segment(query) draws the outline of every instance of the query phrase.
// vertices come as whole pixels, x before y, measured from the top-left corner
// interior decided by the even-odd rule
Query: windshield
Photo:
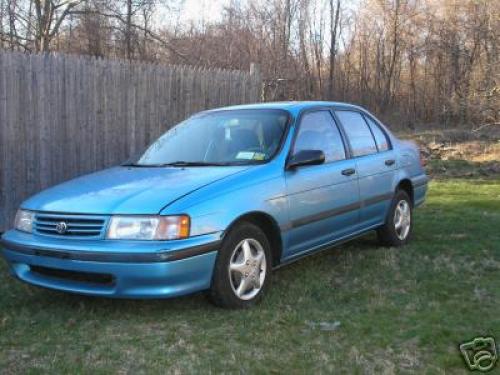
[[[149,147],[134,165],[141,166],[187,165],[237,165],[263,162],[272,158],[279,148],[287,123],[288,117],[287,113],[280,110],[230,110],[226,111],[210,112],[194,116],[170,129]]]

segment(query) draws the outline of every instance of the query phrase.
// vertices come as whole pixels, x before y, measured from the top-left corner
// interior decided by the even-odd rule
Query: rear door
[[[290,229],[287,236],[287,247],[289,251],[286,257],[296,255],[314,248],[346,235],[358,224],[359,216],[359,197],[357,177],[354,160],[348,158],[343,138],[329,110],[317,110],[307,112],[302,115],[292,151],[292,155],[302,150],[322,150],[325,155],[325,164],[305,166],[285,171],[290,217]]]
[[[342,126],[347,137],[351,152],[355,160],[359,181],[359,189],[361,202],[360,219],[360,228],[362,229],[383,223],[393,195],[393,182],[397,168],[395,155],[388,138],[383,129],[369,116],[355,110],[336,110],[335,114]]]

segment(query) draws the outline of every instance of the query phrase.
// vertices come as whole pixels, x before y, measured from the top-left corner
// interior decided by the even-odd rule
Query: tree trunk
[[[395,0],[395,4],[393,20],[392,25],[392,37],[391,54],[389,66],[389,70],[387,75],[382,106],[383,109],[386,109],[390,103],[393,80],[396,63],[399,47],[399,37],[400,39],[399,30],[400,2],[400,0]]]
[[[132,56],[132,40],[131,42],[132,35],[131,37],[132,29],[132,0],[127,0],[126,7],[127,5],[126,16],[126,23],[125,28],[126,26],[125,34],[126,54],[126,58],[130,60]]]
[[[330,14],[331,32],[330,53],[330,57],[329,61],[330,65],[329,70],[329,82],[328,95],[330,100],[332,100],[334,96],[334,79],[335,63],[337,48],[337,32],[339,23],[340,7],[340,0],[337,0],[335,15],[334,17],[334,11],[333,0],[330,0]]]

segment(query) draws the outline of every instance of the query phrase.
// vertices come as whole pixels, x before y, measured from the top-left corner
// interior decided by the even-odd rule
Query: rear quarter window
[[[365,115],[365,119],[369,125],[374,137],[379,151],[386,151],[390,148],[389,143],[387,136],[384,131],[380,128],[380,126],[373,121],[373,120],[366,116]]]

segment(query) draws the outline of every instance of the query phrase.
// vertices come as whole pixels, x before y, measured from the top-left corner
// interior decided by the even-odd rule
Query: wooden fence
[[[17,207],[24,199],[40,190],[73,177],[120,163],[146,146],[167,129],[191,114],[204,109],[228,105],[258,101],[261,82],[257,71],[253,73],[137,63],[80,56],[58,55],[35,55],[6,52],[0,52],[0,232],[10,227]]]

